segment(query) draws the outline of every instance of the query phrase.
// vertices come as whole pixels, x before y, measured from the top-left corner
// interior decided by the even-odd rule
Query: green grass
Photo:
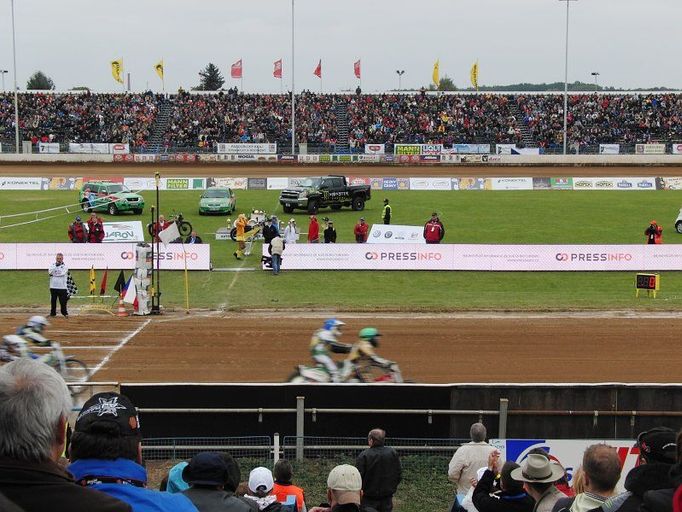
[[[662,272],[662,289],[657,300],[634,299],[633,272],[545,272],[541,273],[300,271],[282,273],[277,279],[264,271],[247,272],[191,272],[190,277],[191,307],[258,308],[284,307],[352,309],[390,309],[439,311],[477,309],[532,310],[614,308],[677,309],[682,303],[682,273]],[[673,223],[682,204],[682,191],[625,192],[607,191],[540,191],[376,192],[363,214],[370,224],[380,221],[382,198],[389,197],[393,206],[395,224],[423,224],[433,211],[438,211],[446,228],[445,243],[592,244],[644,244],[643,232],[651,219],[657,219],[664,228],[664,243],[682,243],[682,236],[675,233]],[[161,192],[161,212],[182,211],[203,238],[211,243],[214,267],[257,266],[259,247],[245,262],[236,262],[232,256],[234,243],[212,240],[210,233],[226,225],[226,217],[201,217],[197,211],[199,192]],[[17,227],[5,227],[14,219],[1,219],[0,224],[0,242],[69,242],[65,231],[78,210],[59,212],[56,218]],[[0,289],[13,291],[4,295],[4,305],[44,305],[47,298],[46,272],[0,272]],[[25,192],[1,191],[0,196],[0,216],[31,211],[74,203],[78,197],[72,192],[48,191]],[[291,215],[282,214],[276,191],[236,191],[238,211],[249,212],[253,207],[277,214],[285,222]],[[161,277],[162,304],[179,307],[184,301],[182,272],[166,272]],[[339,242],[353,242],[353,226],[361,214],[345,209],[339,212],[322,211],[318,217],[328,216],[335,221]],[[87,271],[74,273],[82,292],[87,285]],[[298,211],[295,216],[302,231],[307,231],[307,215]],[[154,194],[144,193],[148,205],[153,204]],[[14,220],[20,222],[36,218],[27,215]],[[141,219],[145,225],[149,218],[147,209]]]

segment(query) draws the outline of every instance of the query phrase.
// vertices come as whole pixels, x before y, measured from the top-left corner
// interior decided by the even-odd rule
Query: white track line
[[[94,346],[76,346],[62,345],[63,347],[69,350],[109,350],[114,349],[118,346],[116,345]]]
[[[111,358],[114,354],[122,348],[134,337],[146,327],[151,321],[151,319],[148,319],[134,331],[130,333],[121,340],[93,370],[91,374],[91,377],[101,369]]]
[[[89,335],[108,334],[129,332],[128,330],[124,329],[120,330],[103,330],[89,331],[85,334]],[[54,330],[50,329],[50,332],[55,333],[68,333],[70,334],[74,332],[73,330]]]

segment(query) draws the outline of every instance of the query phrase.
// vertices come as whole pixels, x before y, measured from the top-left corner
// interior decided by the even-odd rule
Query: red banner
[[[279,60],[274,62],[274,67],[273,76],[278,79],[282,79],[282,59]]]
[[[354,63],[354,73],[357,79],[361,79],[361,60],[359,60]]]
[[[321,59],[320,59],[317,66],[314,71],[314,75],[321,79],[322,72],[322,68]]]
[[[231,77],[234,79],[241,79],[242,77],[242,59],[239,59],[238,61],[234,63],[231,67]]]

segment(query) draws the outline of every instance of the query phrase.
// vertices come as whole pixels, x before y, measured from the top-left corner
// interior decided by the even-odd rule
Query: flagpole
[[[162,92],[165,93],[165,67],[164,60],[162,57],[161,61],[162,65],[162,75],[161,80],[162,78]]]
[[[295,38],[295,33],[294,29],[295,21],[295,0],[292,0],[291,7],[292,11],[291,42],[291,54],[292,68],[291,75],[292,73],[291,86],[291,110],[292,108],[291,117],[291,151],[292,155],[296,155],[295,146],[296,142],[295,119],[295,62],[294,58]]]
[[[15,24],[14,4],[14,0],[11,0],[11,9],[12,31],[12,42],[13,60],[14,104],[15,110],[14,114],[15,126],[15,153],[20,153],[19,142],[19,108],[18,103],[17,80],[16,51]]]

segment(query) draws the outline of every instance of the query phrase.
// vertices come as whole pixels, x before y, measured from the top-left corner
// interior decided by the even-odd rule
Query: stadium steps
[[[335,148],[335,153],[340,154],[346,154],[350,153],[349,138],[349,123],[347,105],[345,102],[338,101],[334,107],[336,116],[337,134],[337,140]]]
[[[158,112],[151,131],[151,135],[148,142],[148,153],[158,153],[161,151],[164,141],[164,136],[169,128],[172,105],[168,100],[165,99],[160,103]]]
[[[519,127],[521,131],[522,139],[525,147],[536,147],[537,145],[534,140],[532,136],[529,128],[527,124],[524,119],[524,116],[515,101],[511,100],[508,105],[511,112],[514,116]]]

